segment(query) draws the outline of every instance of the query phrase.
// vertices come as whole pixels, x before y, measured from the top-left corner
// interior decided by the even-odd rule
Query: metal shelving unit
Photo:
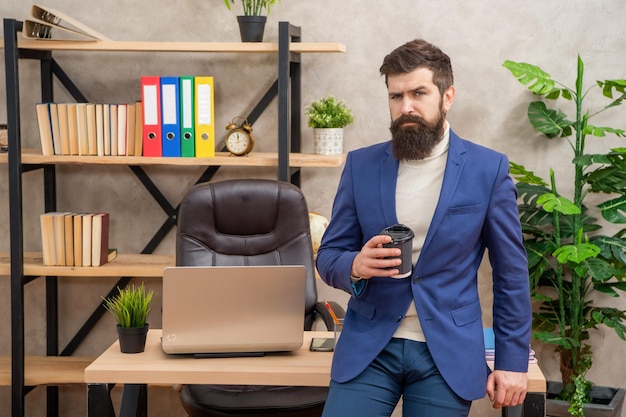
[[[301,54],[309,52],[345,52],[344,45],[333,43],[301,43],[301,29],[286,22],[280,22],[278,43],[245,44],[241,43],[155,42],[78,42],[17,39],[22,27],[22,22],[14,19],[4,19],[4,41],[6,76],[8,139],[9,145],[8,157],[0,157],[0,163],[7,162],[9,174],[10,251],[9,265],[0,263],[0,271],[8,269],[11,280],[11,327],[12,417],[23,417],[25,412],[25,396],[33,387],[25,386],[24,324],[24,286],[29,282],[42,276],[46,279],[46,296],[47,356],[70,356],[105,312],[101,305],[91,314],[67,346],[60,349],[58,335],[57,276],[63,276],[69,272],[61,267],[42,267],[29,253],[25,263],[22,206],[22,174],[36,170],[42,172],[44,181],[44,212],[56,210],[56,164],[118,164],[127,165],[166,213],[167,218],[141,253],[127,257],[120,256],[120,262],[107,271],[106,266],[83,272],[95,276],[135,275],[142,266],[136,259],[146,260],[176,223],[177,208],[170,204],[142,168],[146,165],[190,165],[207,166],[197,182],[207,182],[222,165],[276,166],[278,179],[300,185],[300,168],[306,166],[329,167],[343,164],[343,156],[324,157],[300,153],[301,109]],[[53,77],[57,78],[78,103],[88,101],[53,57],[53,52],[58,50],[69,51],[112,51],[121,53],[134,51],[232,53],[276,53],[278,63],[278,77],[247,117],[250,124],[254,123],[274,98],[278,97],[278,154],[259,154],[246,158],[228,158],[219,152],[215,159],[143,158],[111,157],[87,160],[81,157],[44,157],[35,151],[21,149],[19,62],[22,58],[40,60],[41,102],[53,102]],[[58,386],[47,386],[47,416],[58,416]],[[154,257],[155,266],[145,267],[147,276],[153,276],[163,262],[162,257]],[[131,280],[123,276],[107,295],[112,295]]]

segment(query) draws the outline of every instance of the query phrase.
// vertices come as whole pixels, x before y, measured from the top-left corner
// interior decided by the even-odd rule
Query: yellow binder
[[[196,76],[194,85],[195,107],[195,157],[215,157],[215,139],[214,116],[214,78],[210,76]]]

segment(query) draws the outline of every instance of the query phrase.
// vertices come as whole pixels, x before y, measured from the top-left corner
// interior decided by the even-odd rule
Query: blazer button
[[[397,318],[397,322],[400,322],[402,320],[403,316],[401,315],[400,314]]]
[[[413,278],[413,282],[414,284],[418,284],[420,280],[419,276],[414,276]]]

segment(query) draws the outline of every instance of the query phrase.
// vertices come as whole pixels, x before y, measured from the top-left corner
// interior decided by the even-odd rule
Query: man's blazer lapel
[[[381,197],[379,201],[382,205],[382,210],[384,214],[384,218],[386,226],[391,226],[398,223],[396,211],[396,191],[398,170],[399,164],[397,160],[392,157],[391,148],[391,142],[389,142],[385,155],[380,164],[379,182],[377,186]]]
[[[439,200],[424,243],[422,251],[426,249],[431,241],[432,237],[437,229],[449,207],[453,196],[458,184],[465,163],[465,159],[462,155],[466,152],[463,143],[459,139],[457,135],[450,131],[450,143],[448,153],[448,158],[444,174],[443,182]]]

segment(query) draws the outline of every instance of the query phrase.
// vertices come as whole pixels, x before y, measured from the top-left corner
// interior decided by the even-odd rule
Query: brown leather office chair
[[[328,328],[332,329],[332,320],[323,303],[317,303],[317,296],[307,203],[300,189],[286,182],[256,179],[217,181],[196,185],[184,197],[179,208],[176,244],[176,264],[180,266],[205,265],[265,265],[286,264],[303,265],[307,268],[304,329],[309,331],[316,320],[322,319]],[[184,385],[180,395],[183,406],[191,417],[222,416],[290,416],[297,417],[320,416],[328,391],[328,387],[193,385]],[[334,307],[342,315],[344,310],[335,303]]]

